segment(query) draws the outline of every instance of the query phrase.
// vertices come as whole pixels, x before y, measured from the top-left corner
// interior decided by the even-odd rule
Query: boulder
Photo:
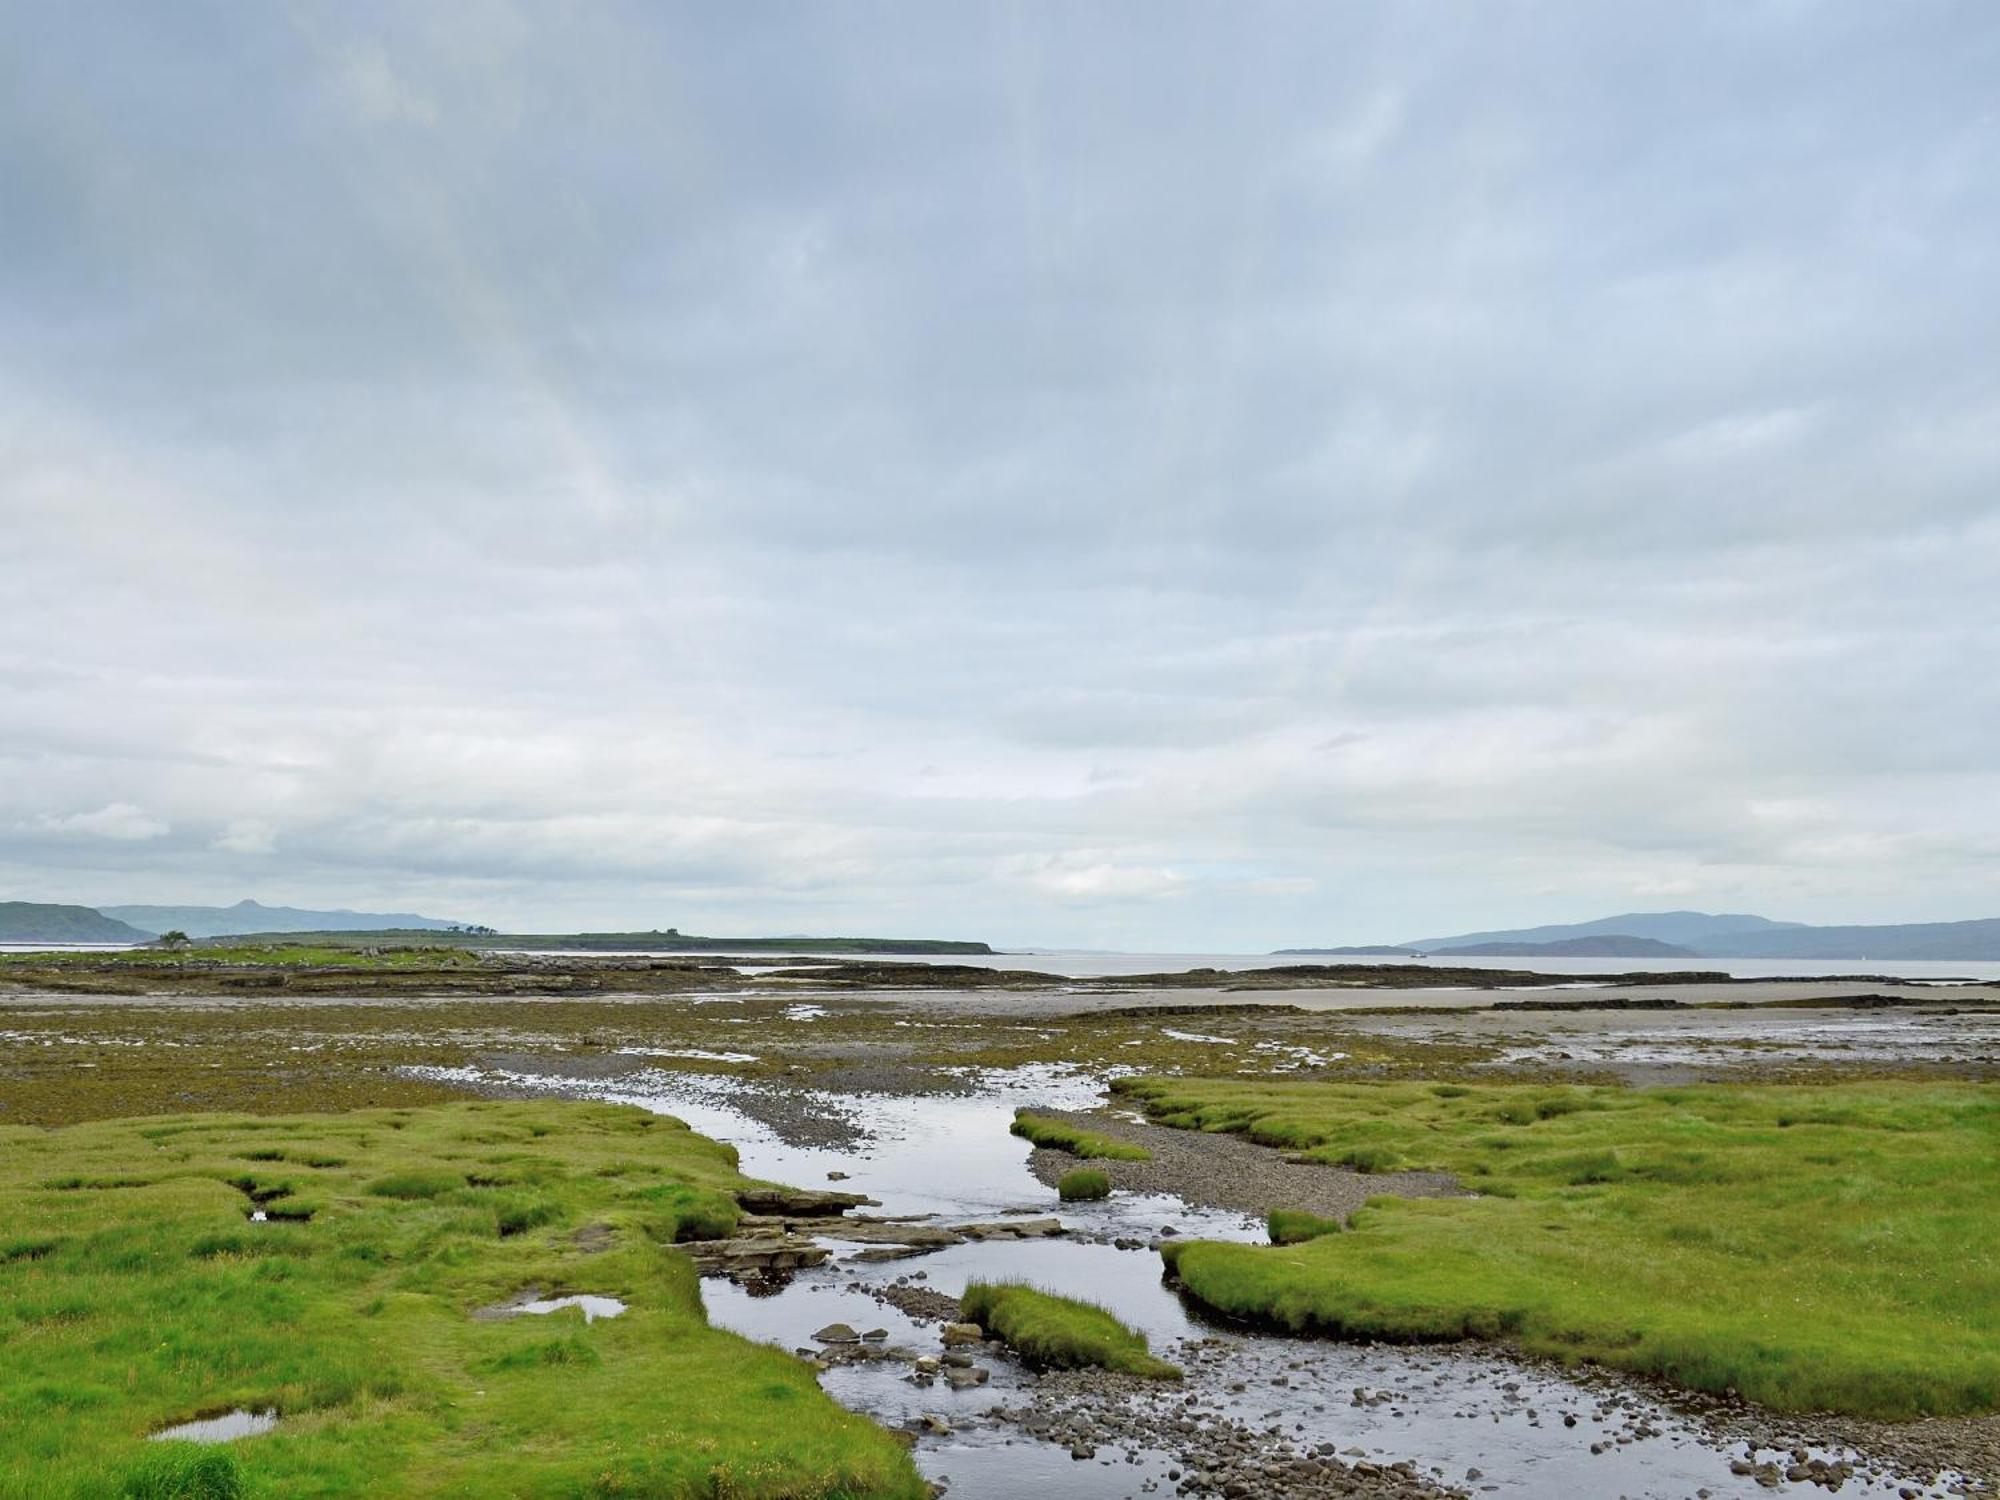
[[[807,1239],[785,1235],[764,1235],[720,1240],[682,1242],[677,1247],[693,1257],[698,1270],[705,1275],[739,1275],[751,1272],[787,1272],[824,1263],[829,1257],[829,1251]]]

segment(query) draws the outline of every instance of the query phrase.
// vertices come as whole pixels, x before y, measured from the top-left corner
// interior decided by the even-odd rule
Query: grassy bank
[[[1147,1148],[1088,1131],[1072,1124],[1018,1109],[1010,1131],[1038,1146],[1064,1150],[1086,1159],[1149,1161],[1153,1155]]]
[[[1231,1313],[1344,1336],[1419,1339],[1505,1337],[1534,1352],[1597,1361],[1715,1392],[1731,1389],[1779,1410],[1824,1409],[1891,1418],[2000,1409],[2000,1091],[1986,1085],[1862,1084],[1818,1087],[1724,1086],[1652,1090],[1434,1084],[1328,1085],[1154,1078],[1119,1085],[1166,1123],[1239,1133],[1331,1164],[1370,1154],[1372,1159],[1453,1172],[1478,1198],[1373,1201],[1346,1232],[1280,1248],[1194,1243],[1167,1247],[1171,1265],[1196,1298]]]
[[[1093,1366],[1154,1379],[1180,1379],[1179,1368],[1150,1354],[1145,1337],[1094,1304],[1041,1292],[1018,1283],[971,1282],[961,1299],[962,1315],[1016,1350],[1027,1362],[1039,1368],[1073,1368]]]
[[[637,1109],[581,1103],[471,1103],[296,1117],[176,1116],[0,1132],[0,1496],[37,1497],[246,1493],[253,1496],[407,1495],[440,1493],[775,1497],[918,1496],[923,1488],[893,1437],[831,1403],[798,1360],[706,1325],[692,1268],[672,1241],[733,1225],[738,1177],[732,1150]],[[213,1450],[146,1442],[157,1427],[235,1407],[278,1410],[277,1430]],[[628,1311],[587,1324],[574,1309],[547,1316],[474,1316],[529,1291],[616,1296]],[[174,1485],[196,1460],[211,1470],[203,1490]]]

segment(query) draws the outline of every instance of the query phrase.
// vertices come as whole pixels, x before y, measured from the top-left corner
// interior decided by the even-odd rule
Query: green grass
[[[833,1404],[799,1360],[707,1325],[692,1265],[672,1242],[736,1220],[734,1151],[639,1109],[583,1103],[482,1101],[308,1117],[160,1116],[47,1129],[0,1127],[0,1381],[0,1496],[21,1500],[458,1494],[916,1500],[924,1488],[892,1435]],[[237,1406],[279,1410],[277,1430],[218,1449],[146,1441],[160,1426]],[[529,1289],[614,1295],[629,1305],[624,1316],[585,1325],[578,1314],[490,1319],[472,1315]]]
[[[1057,1184],[1060,1200],[1065,1201],[1087,1201],[1108,1198],[1112,1189],[1111,1179],[1103,1170],[1091,1168],[1078,1168],[1062,1174]]]
[[[232,1451],[219,1447],[170,1442],[149,1453],[128,1469],[117,1493],[126,1500],[241,1500],[250,1494],[241,1463]]]
[[[1065,1150],[1077,1156],[1090,1159],[1150,1161],[1153,1154],[1145,1147],[1087,1131],[1069,1123],[1038,1115],[1023,1109],[1017,1111],[1010,1129],[1012,1133],[1040,1146]]]
[[[1181,1379],[1179,1368],[1149,1353],[1145,1336],[1125,1326],[1108,1311],[1091,1303],[1045,1293],[1015,1282],[970,1282],[961,1300],[962,1315],[1013,1348],[1027,1363],[1038,1368],[1074,1368],[1093,1366],[1152,1379]]]
[[[1275,1245],[1291,1245],[1342,1232],[1346,1226],[1341,1220],[1323,1217],[1302,1211],[1277,1209],[1271,1211],[1267,1217],[1267,1228],[1271,1243]]]
[[[1259,1082],[1152,1078],[1119,1084],[1165,1123],[1237,1133],[1329,1163],[1380,1148],[1413,1166],[1447,1170],[1480,1196],[1424,1200],[1377,1198],[1355,1215],[1349,1232],[1280,1248],[1181,1242],[1162,1250],[1195,1298],[1227,1313],[1343,1336],[1407,1339],[1505,1338],[1530,1351],[1654,1374],[1706,1392],[1732,1390],[1779,1410],[1821,1409],[1892,1418],[1993,1411],[2000,1403],[2000,1092],[1991,1085],[1880,1083],[1795,1087],[1752,1085],[1661,1089]]]

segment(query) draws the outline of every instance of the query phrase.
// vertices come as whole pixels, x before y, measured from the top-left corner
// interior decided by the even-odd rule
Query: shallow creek
[[[921,1427],[915,1451],[920,1468],[960,1500],[1002,1500],[1039,1493],[1081,1498],[1173,1494],[1190,1464],[1187,1444],[1104,1439],[1085,1459],[993,1412],[1030,1406],[1037,1379],[1007,1356],[976,1349],[991,1383],[962,1390],[910,1381],[914,1357],[941,1354],[938,1323],[915,1320],[870,1293],[900,1282],[957,1297],[968,1279],[1010,1278],[1102,1304],[1148,1336],[1154,1351],[1186,1367],[1188,1382],[1124,1399],[1353,1462],[1412,1463],[1417,1474],[1452,1492],[1516,1496],[1759,1497],[1772,1489],[1730,1468],[1748,1449],[1629,1382],[1582,1376],[1468,1347],[1361,1346],[1250,1333],[1204,1321],[1163,1284],[1157,1253],[1113,1245],[1180,1235],[1260,1242],[1263,1225],[1238,1214],[1194,1209],[1174,1198],[1119,1193],[1103,1203],[1064,1205],[1026,1169],[1030,1146],[1007,1131],[1016,1106],[1087,1109],[1103,1104],[1099,1081],[1070,1068],[1038,1066],[979,1076],[969,1096],[813,1095],[810,1102],[839,1127],[812,1137],[851,1140],[843,1147],[798,1143],[799,1132],[774,1130],[745,1107],[756,1084],[721,1076],[654,1071],[606,1085],[512,1071],[477,1074],[487,1082],[642,1104],[737,1146],[746,1175],[808,1187],[829,1182],[881,1200],[877,1215],[936,1215],[940,1224],[995,1220],[1011,1209],[1059,1216],[1070,1233],[1048,1240],[971,1242],[903,1260],[857,1261],[866,1246],[822,1240],[835,1254],[773,1293],[710,1277],[702,1291],[713,1322],[791,1350],[814,1350],[813,1333],[831,1322],[888,1332],[887,1346],[907,1357],[834,1365],[821,1378],[835,1399],[892,1427]],[[1843,1494],[1946,1496],[1954,1488],[1876,1471],[1857,1454],[1820,1448],[1812,1456],[1856,1464]],[[1794,1460],[1766,1450],[1756,1456],[1784,1468]],[[1825,1494],[1799,1482],[1781,1491]]]

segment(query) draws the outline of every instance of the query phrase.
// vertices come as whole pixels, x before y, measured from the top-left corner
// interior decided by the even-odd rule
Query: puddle
[[[543,1316],[570,1308],[581,1309],[586,1323],[621,1316],[627,1309],[627,1304],[618,1298],[589,1294],[574,1294],[552,1298],[523,1300],[484,1310],[474,1316],[494,1318],[522,1315]]]
[[[615,1049],[618,1055],[659,1057],[734,1063],[751,1063],[759,1060],[755,1054],[689,1048],[685,1049],[671,1049],[643,1046],[627,1046]]]
[[[777,1287],[705,1279],[702,1292],[712,1323],[789,1350],[816,1350],[813,1333],[831,1322],[886,1332],[875,1357],[834,1360],[820,1378],[829,1395],[891,1427],[914,1428],[935,1417],[914,1448],[920,1469],[958,1500],[1004,1500],[1035,1492],[1090,1499],[1173,1493],[1190,1456],[1180,1440],[1105,1436],[1089,1459],[1028,1433],[1010,1416],[1035,1405],[1038,1380],[1005,1355],[974,1349],[987,1383],[964,1388],[913,1379],[915,1358],[941,1354],[938,1326],[898,1310],[918,1288],[956,1298],[968,1280],[1010,1278],[1099,1303],[1148,1336],[1154,1351],[1188,1369],[1187,1382],[1157,1393],[1101,1399],[1138,1420],[1152,1402],[1167,1432],[1191,1415],[1259,1438],[1389,1464],[1408,1459],[1433,1480],[1474,1494],[1623,1496],[1635,1500],[1750,1500],[1770,1490],[1729,1467],[1746,1452],[1687,1413],[1627,1383],[1579,1376],[1472,1346],[1433,1348],[1358,1345],[1257,1334],[1205,1322],[1165,1285],[1152,1243],[1165,1234],[1262,1242],[1263,1224],[1244,1215],[1195,1209],[1171,1197],[1120,1192],[1098,1203],[1064,1204],[1026,1170],[1030,1146],[1007,1132],[1016,1106],[1085,1110],[1102,1104],[1102,1077],[1062,1064],[961,1074],[977,1091],[969,1096],[848,1095],[787,1090],[790,1118],[839,1123],[840,1147],[774,1119],[761,1083],[729,1076],[652,1071],[597,1083],[518,1072],[450,1070],[450,1076],[640,1104],[737,1146],[746,1175],[805,1186],[842,1173],[841,1186],[880,1201],[879,1217],[934,1215],[945,1225],[1029,1212],[1061,1219],[1065,1238],[967,1242],[908,1258],[866,1261],[867,1246],[822,1238],[834,1257]],[[1841,1452],[1810,1450],[1813,1457],[1856,1462],[1846,1493],[1946,1496],[1951,1475],[1929,1486]]]
[[[273,1409],[235,1409],[217,1415],[195,1419],[159,1430],[149,1435],[153,1441],[186,1441],[200,1443],[221,1443],[271,1432],[278,1424],[279,1412]]]

